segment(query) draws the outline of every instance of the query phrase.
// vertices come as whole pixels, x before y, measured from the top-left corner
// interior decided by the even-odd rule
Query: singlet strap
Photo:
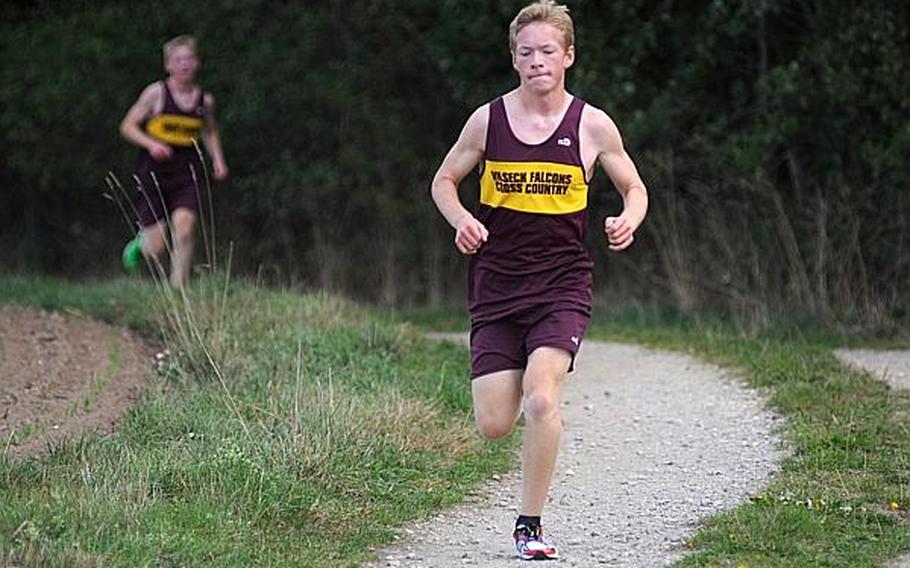
[[[172,111],[178,108],[174,99],[171,93],[166,79],[162,79],[161,82],[164,94],[164,100],[161,113]]]
[[[579,133],[582,112],[586,103],[581,99],[577,97],[573,97],[573,100],[563,120],[562,126],[564,125],[570,128],[575,134]]]
[[[499,131],[506,120],[503,100],[501,96],[488,103],[488,109],[489,113],[485,141],[485,156],[498,147],[498,140],[501,135]]]
[[[195,109],[193,110],[200,108],[200,107],[204,108],[205,94],[204,90],[200,87],[199,92],[199,94],[196,103],[193,108]]]

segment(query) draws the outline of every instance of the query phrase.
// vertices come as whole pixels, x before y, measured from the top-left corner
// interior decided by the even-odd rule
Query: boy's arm
[[[635,165],[623,147],[621,136],[616,126],[606,113],[598,109],[592,108],[586,124],[586,129],[598,152],[597,161],[610,178],[616,189],[623,196],[624,208],[619,216],[606,218],[604,228],[611,250],[620,251],[629,247],[634,240],[634,233],[646,216],[648,205],[648,196],[646,187],[640,177]]]
[[[213,166],[213,175],[215,179],[220,181],[227,177],[228,169],[223,153],[219,132],[214,114],[214,100],[213,96],[207,93],[204,97],[204,104],[206,109],[205,122],[205,126],[202,133],[202,138],[205,146],[212,158]]]
[[[145,88],[123,119],[120,125],[120,133],[126,140],[135,145],[146,149],[156,161],[163,161],[169,159],[172,155],[172,151],[169,146],[153,139],[142,130],[141,123],[154,112],[155,104],[161,97],[161,84],[157,82]]]
[[[447,154],[435,175],[431,187],[432,196],[437,207],[446,220],[456,230],[455,241],[456,247],[464,254],[474,254],[488,237],[488,230],[461,204],[458,194],[458,184],[478,163],[483,156],[489,115],[488,106],[484,105],[476,110],[468,119],[457,141]]]

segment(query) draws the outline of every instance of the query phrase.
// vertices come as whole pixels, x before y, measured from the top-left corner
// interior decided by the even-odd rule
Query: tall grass
[[[641,230],[655,250],[639,252],[634,261],[645,262],[655,254],[660,266],[645,266],[646,275],[668,294],[661,302],[691,313],[707,309],[723,312],[748,327],[759,329],[783,319],[798,317],[819,325],[863,332],[905,333],[908,327],[906,295],[900,292],[910,286],[910,257],[906,253],[909,234],[898,203],[887,223],[866,226],[867,204],[853,202],[847,197],[856,192],[837,179],[825,180],[804,188],[794,173],[791,192],[785,192],[761,169],[750,178],[732,178],[722,172],[708,172],[698,179],[689,171],[681,177],[679,159],[669,152],[647,155],[643,162],[655,188],[649,220]],[[895,249],[893,255],[882,255],[883,247]]]
[[[198,278],[181,295],[180,312],[161,313],[172,305],[151,282],[122,281],[98,286],[21,279],[0,281],[0,301],[73,309],[149,330],[163,324],[159,337],[171,352],[144,397],[127,415],[118,434],[105,438],[89,435],[54,446],[48,453],[19,460],[0,458],[0,560],[30,566],[112,566],[171,565],[216,566],[354,566],[371,556],[370,548],[391,539],[391,526],[460,500],[474,483],[511,465],[513,445],[481,443],[469,419],[470,395],[465,377],[467,359],[462,348],[428,342],[408,325],[388,323],[367,310],[329,295],[268,291],[246,283],[235,283],[225,290],[221,279]]]
[[[910,288],[910,233],[906,218],[906,198],[887,205],[895,212],[871,224],[869,199],[871,187],[855,188],[835,176],[808,183],[783,165],[776,175],[771,167],[756,170],[752,176],[736,177],[717,165],[696,171],[670,149],[643,154],[640,164],[652,189],[651,208],[635,247],[623,255],[609,254],[598,239],[592,239],[592,249],[598,265],[607,267],[608,273],[597,281],[608,297],[663,306],[694,315],[708,311],[722,314],[748,329],[759,330],[789,319],[855,334],[907,335],[910,324],[906,289]]]

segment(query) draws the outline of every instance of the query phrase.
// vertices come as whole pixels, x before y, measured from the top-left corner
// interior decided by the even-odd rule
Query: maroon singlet
[[[187,110],[180,108],[175,101],[165,80],[161,82],[164,94],[164,104],[161,112],[149,118],[142,126],[144,132],[152,138],[169,146],[173,153],[170,160],[156,162],[144,147],[140,151],[135,176],[139,191],[137,207],[140,225],[144,227],[165,220],[176,208],[186,208],[197,211],[199,207],[199,186],[204,183],[202,165],[198,151],[194,143],[201,137],[206,112],[202,88],[192,107]]]
[[[537,307],[547,307],[548,311],[571,310],[590,316],[592,296],[592,261],[584,245],[587,217],[587,181],[579,147],[579,128],[584,101],[574,98],[558,127],[548,139],[539,144],[526,144],[516,137],[509,124],[502,97],[490,102],[485,154],[481,165],[481,200],[475,216],[489,230],[489,239],[469,261],[469,308],[473,328]]]

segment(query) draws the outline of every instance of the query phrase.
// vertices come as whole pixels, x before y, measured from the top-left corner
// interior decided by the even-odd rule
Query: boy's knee
[[[555,397],[545,393],[532,392],[526,394],[523,399],[523,409],[526,419],[530,421],[542,421],[550,419],[558,415],[558,405]]]
[[[165,246],[164,237],[157,233],[144,233],[141,241],[140,250],[143,256],[147,259],[158,259],[164,252]]]
[[[476,422],[478,430],[482,436],[492,440],[504,437],[511,433],[514,424],[514,420],[505,420],[501,418],[485,418],[477,417]]]
[[[190,222],[185,222],[183,223],[176,223],[173,230],[174,239],[182,244],[192,243],[194,236],[194,225]]]
[[[189,244],[192,244],[194,236],[193,231],[185,229],[181,230],[175,231],[175,238],[178,243],[185,246]]]

